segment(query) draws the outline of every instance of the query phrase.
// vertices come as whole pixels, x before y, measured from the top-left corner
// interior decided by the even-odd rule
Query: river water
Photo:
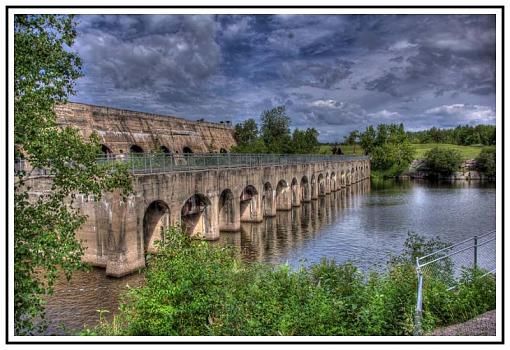
[[[364,270],[377,268],[384,265],[390,254],[399,254],[410,230],[429,238],[438,237],[444,241],[454,243],[484,232],[496,229],[496,190],[494,184],[482,184],[478,182],[433,183],[422,181],[395,181],[391,180],[375,184],[365,181],[340,191],[335,192],[287,212],[279,211],[276,217],[266,219],[261,224],[243,224],[240,233],[222,233],[219,241],[213,244],[229,244],[237,247],[242,259],[246,261],[261,261],[274,264],[287,263],[295,267],[312,264],[324,258],[333,259],[339,263],[351,261]],[[46,315],[49,325],[47,334],[72,334],[86,326],[94,326],[99,320],[98,310],[109,310],[106,315],[108,319],[117,311],[119,297],[127,288],[142,285],[144,278],[143,274],[135,274],[119,279],[105,277],[103,269],[95,268],[88,272],[76,272],[69,283],[61,277],[56,284],[55,293],[48,301]]]

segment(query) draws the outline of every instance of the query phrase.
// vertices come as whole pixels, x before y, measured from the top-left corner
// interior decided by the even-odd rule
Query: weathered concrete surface
[[[236,144],[233,135],[233,128],[224,124],[191,121],[170,116],[165,116],[127,110],[76,103],[67,103],[56,107],[57,122],[62,126],[70,126],[78,128],[84,137],[88,138],[92,132],[96,132],[102,144],[112,153],[129,153],[132,146],[138,146],[146,153],[160,151],[165,147],[169,152],[182,154],[186,147],[193,153],[203,153],[220,152],[220,150],[229,151],[232,146]]]
[[[323,198],[333,192],[370,177],[370,165],[369,160],[324,162],[301,164],[203,170],[134,176],[134,194],[124,199],[119,193],[106,193],[99,203],[78,195],[78,206],[89,217],[77,234],[77,238],[82,241],[86,249],[84,259],[88,263],[106,268],[106,274],[113,276],[123,276],[145,266],[145,253],[153,250],[154,241],[160,239],[160,231],[172,225],[182,225],[189,234],[209,240],[217,240],[220,236],[220,231],[236,231],[240,229],[240,222],[260,222],[265,217],[275,216],[277,210],[290,210],[292,206],[297,206],[314,199]]]

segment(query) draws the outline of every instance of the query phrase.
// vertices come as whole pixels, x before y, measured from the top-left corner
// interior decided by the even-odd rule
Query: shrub
[[[103,320],[96,329],[83,331],[82,335],[240,335],[245,336],[312,335],[412,335],[417,281],[411,257],[391,259],[386,272],[371,272],[367,276],[350,263],[340,265],[330,260],[324,260],[308,268],[292,269],[287,265],[245,264],[236,259],[233,250],[193,240],[173,228],[165,234],[164,243],[160,243],[158,254],[149,258],[145,286],[129,290],[119,311],[110,324]],[[449,291],[438,281],[428,278],[424,296],[425,317],[423,323],[425,331],[439,325],[464,320],[474,315],[495,307],[495,284],[487,280],[478,279],[468,271],[463,278],[463,283],[457,291]],[[423,252],[437,245],[437,242],[426,242],[416,235],[410,235],[407,246],[413,255],[418,250]]]
[[[480,155],[476,158],[477,166],[478,170],[487,176],[494,178],[496,175],[496,151],[495,147],[486,147],[481,150]]]
[[[447,176],[458,170],[462,162],[462,158],[461,154],[457,151],[452,149],[442,149],[437,147],[432,149],[425,154],[426,163],[429,170],[431,176]]]

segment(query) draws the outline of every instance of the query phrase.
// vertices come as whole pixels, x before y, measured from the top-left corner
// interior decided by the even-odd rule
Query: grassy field
[[[460,153],[463,159],[472,159],[476,158],[479,154],[483,146],[464,146],[449,144],[440,144],[431,143],[427,144],[413,144],[415,150],[415,159],[421,159],[425,157],[425,153],[431,149],[437,147],[442,148],[440,149],[456,150]]]
[[[459,151],[463,158],[464,159],[472,159],[476,158],[479,154],[483,146],[464,146],[449,144],[441,144],[430,143],[426,144],[412,144],[416,151],[415,154],[415,159],[420,159],[424,158],[426,152],[435,147],[438,147],[444,149],[455,150]],[[341,145],[341,149],[345,155],[363,155],[363,151],[360,146],[356,146],[355,150],[356,152],[354,154],[354,147],[350,145]],[[320,154],[331,154],[331,146],[327,145],[320,145]]]

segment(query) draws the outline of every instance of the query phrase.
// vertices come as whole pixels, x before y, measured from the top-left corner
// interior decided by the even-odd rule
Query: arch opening
[[[319,188],[318,186],[319,192],[319,196],[324,196],[326,193],[325,184],[325,180],[323,174],[319,174],[318,178],[318,182]]]
[[[301,180],[300,186],[301,188],[301,201],[304,202],[308,202],[310,199],[310,185],[306,176],[303,176]]]
[[[224,148],[220,148],[220,153],[228,153],[226,149]]]
[[[334,172],[332,172],[330,176],[330,190],[333,192],[337,190],[337,184],[336,173]]]
[[[155,242],[164,239],[163,232],[166,229],[170,226],[170,211],[168,206],[164,201],[157,200],[150,204],[145,211],[143,221],[143,231],[144,253],[153,253],[156,251]]]
[[[203,236],[208,237],[213,236],[212,217],[212,208],[210,200],[202,194],[195,194],[187,199],[181,210],[181,219],[183,230],[186,233],[191,236]]]
[[[101,144],[101,154],[106,157],[108,157],[108,158],[113,156],[113,153],[109,147],[103,144]]]
[[[144,152],[144,150],[139,146],[135,144],[134,144],[130,146],[130,148],[129,152],[132,154],[138,155],[139,154],[143,154]]]
[[[240,197],[240,215],[241,221],[248,222],[259,221],[258,204],[258,193],[254,186],[248,184],[243,190]]]
[[[271,184],[268,182],[264,184],[264,190],[262,202],[263,206],[263,215],[266,216],[275,216],[274,199],[273,190]]]
[[[221,194],[219,200],[219,224],[220,230],[229,231],[234,231],[236,226],[236,213],[234,195],[230,189],[225,189]]]
[[[296,178],[293,178],[291,182],[291,202],[292,206],[300,206],[301,200],[298,186],[298,182]]]
[[[280,180],[277,185],[276,192],[276,206],[277,210],[290,210],[292,205],[290,193],[290,189],[286,181],[284,180]]]
[[[160,148],[160,152],[164,154],[165,155],[171,155],[172,152],[171,152],[169,148],[163,145],[161,145]]]
[[[183,153],[186,154],[192,154],[193,152],[191,148],[186,146],[186,147],[183,148]]]
[[[316,199],[317,197],[316,179],[315,174],[313,174],[311,178],[311,199]]]

